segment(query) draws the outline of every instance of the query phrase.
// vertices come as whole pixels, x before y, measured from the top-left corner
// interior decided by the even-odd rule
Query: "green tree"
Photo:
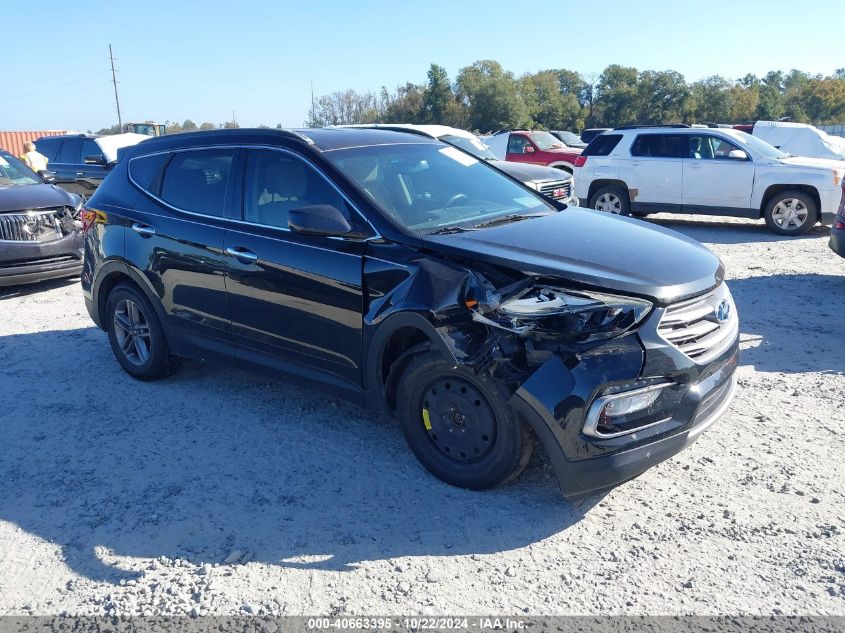
[[[694,118],[696,122],[732,122],[732,85],[730,81],[723,77],[715,75],[691,84],[691,96],[694,107]]]
[[[678,123],[688,118],[691,103],[690,92],[683,75],[675,71],[644,71],[639,74],[636,93],[637,111],[637,122],[647,124]]]
[[[519,91],[517,82],[511,73],[504,71],[499,63],[491,60],[482,60],[460,70],[456,81],[458,98],[467,108],[467,122],[472,129],[483,131],[494,131],[498,129],[509,128],[527,127],[531,125],[528,109]]]
[[[212,130],[216,128],[216,127],[213,123],[209,122],[203,122],[199,127],[200,130]]]
[[[561,129],[578,128],[582,125],[581,114],[581,106],[575,94],[562,92],[558,73],[554,71],[542,71],[535,74],[524,75],[519,82],[520,91],[527,108],[528,114],[533,121],[535,126],[547,129]]]
[[[604,126],[614,127],[620,125],[637,123],[637,95],[638,73],[636,68],[614,64],[607,67],[600,76],[596,88],[597,96],[595,105],[599,112],[594,112],[598,122]]]
[[[427,123],[445,124],[451,102],[456,100],[452,90],[446,70],[441,66],[432,63],[427,74],[428,84],[423,93],[423,116]]]

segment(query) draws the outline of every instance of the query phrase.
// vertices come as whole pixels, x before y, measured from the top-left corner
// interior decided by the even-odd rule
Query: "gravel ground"
[[[135,382],[118,369],[104,334],[89,321],[76,280],[0,291],[0,614],[452,614],[456,613],[565,614],[845,614],[845,488],[842,465],[845,452],[845,262],[827,249],[827,229],[818,227],[801,239],[778,239],[753,222],[658,217],[657,221],[705,242],[724,260],[742,321],[740,390],[729,412],[691,448],[604,496],[575,505],[560,497],[549,467],[538,457],[516,483],[485,494],[455,489],[431,477],[418,465],[392,422],[311,392],[217,365],[187,362],[173,378],[151,384]]]

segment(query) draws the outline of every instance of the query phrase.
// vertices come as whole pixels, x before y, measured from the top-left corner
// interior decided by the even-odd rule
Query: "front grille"
[[[0,213],[0,240],[5,241],[28,242],[49,242],[62,238],[70,232],[65,228],[63,221],[65,213],[62,209],[49,209],[51,210],[8,213]]]
[[[81,262],[79,258],[69,255],[51,257],[0,261],[0,269],[7,269],[22,268],[34,266],[40,266],[53,267],[78,263]]]
[[[734,340],[738,331],[738,318],[735,305],[726,284],[723,283],[714,291],[706,295],[668,307],[662,316],[658,328],[659,335],[690,358],[699,363],[708,362],[726,350]]]
[[[539,189],[540,193],[549,197],[556,199],[568,199],[571,195],[571,180],[560,180],[558,181],[548,181],[541,184]]]

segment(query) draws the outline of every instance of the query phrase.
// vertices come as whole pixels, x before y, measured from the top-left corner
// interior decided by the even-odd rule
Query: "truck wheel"
[[[627,191],[618,186],[605,186],[597,190],[590,199],[588,207],[597,210],[626,216],[630,214],[630,203]]]
[[[805,234],[818,220],[819,216],[817,203],[807,194],[797,190],[787,190],[776,194],[767,204],[764,211],[765,222],[770,230],[780,235],[795,236]]]
[[[119,284],[109,293],[107,305],[106,322],[109,341],[116,358],[125,371],[134,378],[146,381],[157,380],[172,373],[177,363],[175,358],[171,356],[164,333],[155,311],[145,295],[131,284]]]
[[[524,469],[533,451],[533,437],[528,427],[511,412],[507,404],[508,392],[500,382],[489,376],[478,376],[465,368],[453,366],[438,353],[428,352],[415,357],[404,371],[397,394],[399,422],[408,443],[417,458],[432,474],[451,485],[478,490],[492,488],[516,477]]]

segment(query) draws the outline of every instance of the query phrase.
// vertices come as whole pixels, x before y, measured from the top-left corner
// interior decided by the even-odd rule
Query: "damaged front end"
[[[393,264],[387,256],[365,262],[368,308],[365,317],[372,352],[370,381],[389,394],[407,358],[424,349],[437,349],[457,365],[498,380],[512,393],[507,405],[532,428],[546,450],[565,495],[578,496],[604,489],[631,478],[681,450],[726,407],[731,397],[737,350],[736,340],[706,364],[694,363],[657,334],[657,327],[667,309],[646,299],[583,288],[552,277],[523,273],[479,262],[471,265],[429,257]],[[404,338],[390,338],[399,331]]]

